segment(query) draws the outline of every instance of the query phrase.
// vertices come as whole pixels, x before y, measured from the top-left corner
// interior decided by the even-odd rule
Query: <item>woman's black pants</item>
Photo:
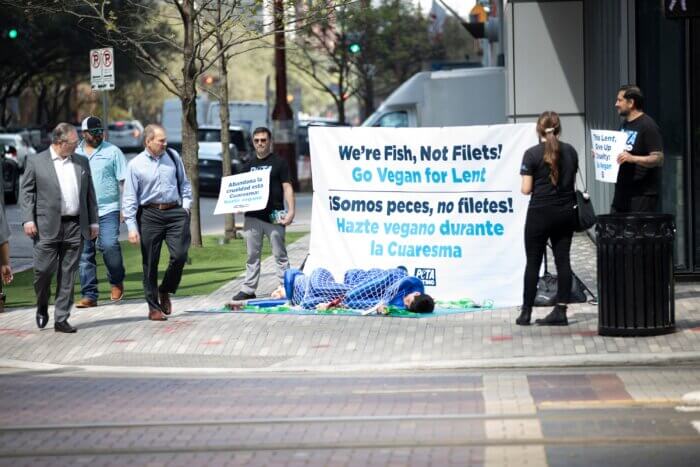
[[[547,242],[551,241],[558,278],[557,303],[568,304],[572,283],[572,272],[570,264],[570,252],[575,222],[575,211],[572,204],[560,206],[551,206],[537,207],[528,209],[525,227],[525,248],[527,260],[524,279],[523,305],[530,307],[534,305],[540,269]]]

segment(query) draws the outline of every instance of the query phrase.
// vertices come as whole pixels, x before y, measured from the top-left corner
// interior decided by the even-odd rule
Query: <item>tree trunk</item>
[[[342,94],[341,95],[337,101],[338,119],[339,124],[343,125],[346,123],[345,110],[345,100]]]
[[[275,72],[276,92],[275,105],[272,113],[274,152],[283,159],[287,161],[294,190],[298,190],[298,181],[296,159],[294,125],[294,116],[287,100],[287,87],[284,18],[284,0],[274,0],[274,20]]]
[[[45,110],[46,102],[46,88],[42,83],[39,88],[38,96],[36,102],[36,120],[39,125],[45,126],[49,126],[49,122]]]
[[[222,176],[225,177],[231,175],[231,164],[230,135],[228,130],[230,125],[230,120],[228,102],[229,98],[227,65],[228,59],[227,54],[222,53],[219,60],[220,106],[221,135],[222,151]],[[225,227],[224,238],[227,240],[235,239],[236,235],[235,217],[234,214],[224,214]],[[222,37],[219,31],[216,36],[218,50],[221,51],[224,46]],[[221,23],[221,16],[222,0],[218,0],[217,5],[217,22]]]
[[[340,70],[341,70],[338,77],[338,89],[339,95],[336,103],[338,114],[338,122],[342,125],[346,124],[345,107],[345,94],[347,90],[344,77],[345,78],[349,72],[349,67],[347,68],[341,65]],[[348,58],[343,54],[344,59]]]
[[[182,131],[182,156],[186,171],[192,187],[192,197],[190,226],[192,247],[202,247],[202,240],[200,220],[198,158],[198,144],[197,131],[198,127],[196,101],[196,78],[197,74],[195,66],[194,47],[194,35],[193,0],[182,0],[182,16],[184,28],[183,60]]]
[[[367,68],[363,73],[362,79],[363,81],[361,101],[362,101],[362,121],[366,120],[374,111],[374,86],[373,77]],[[370,65],[365,64],[366,68]]]
[[[375,24],[371,24],[364,32],[363,49],[359,59],[360,63],[361,83],[362,87],[361,94],[361,105],[362,121],[366,120],[375,110],[374,105],[374,49],[376,44],[375,31]],[[367,12],[371,7],[371,0],[360,0],[361,8]]]

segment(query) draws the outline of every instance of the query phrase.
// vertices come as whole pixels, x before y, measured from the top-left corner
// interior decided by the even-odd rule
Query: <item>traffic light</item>
[[[13,28],[4,29],[0,30],[2,39],[17,40],[19,37],[19,31],[17,28],[11,27]]]
[[[210,87],[212,86],[218,82],[218,77],[208,74],[204,75],[202,75],[201,80],[201,84],[206,87]]]
[[[347,49],[350,54],[355,55],[361,53],[362,49],[361,40],[361,33],[355,32],[350,32],[352,33],[347,33],[346,38]]]
[[[471,24],[472,23],[486,23],[488,19],[488,13],[482,4],[478,3],[477,2],[471,10],[469,14]]]

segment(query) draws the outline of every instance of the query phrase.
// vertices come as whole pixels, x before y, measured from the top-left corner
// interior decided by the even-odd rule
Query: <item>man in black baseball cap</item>
[[[81,130],[90,132],[92,130],[100,130],[100,136],[103,130],[102,121],[97,117],[93,116],[90,116],[82,120]]]
[[[85,240],[80,262],[81,298],[76,304],[76,308],[87,308],[97,306],[98,292],[96,257],[97,249],[102,253],[107,272],[107,278],[111,285],[111,302],[122,300],[124,290],[123,285],[125,273],[122,254],[118,240],[120,223],[121,193],[126,172],[126,160],[121,150],[116,146],[103,140],[103,123],[98,117],[89,116],[82,121],[81,127],[83,139],[75,153],[86,157],[89,161],[98,202],[100,232],[96,241]]]

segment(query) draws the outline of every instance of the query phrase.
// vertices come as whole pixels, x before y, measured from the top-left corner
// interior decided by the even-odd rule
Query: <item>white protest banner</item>
[[[401,265],[424,282],[427,292],[439,300],[471,300],[496,306],[513,306],[521,303],[525,258],[523,242],[524,224],[529,199],[520,193],[521,178],[519,172],[524,151],[537,143],[535,124],[432,128],[373,128],[311,127],[309,131],[314,191],[311,228],[310,253],[305,268],[308,272],[317,267],[328,268],[340,282],[346,270],[353,268],[393,268]]]
[[[610,183],[616,183],[619,169],[619,165],[617,162],[617,156],[625,150],[627,137],[626,132],[605,130],[591,130],[591,139],[594,156],[595,176],[598,181]]]
[[[235,175],[228,176],[221,179],[221,187],[214,214],[222,214],[243,212],[260,210],[266,207],[269,195],[270,166],[265,168]]]

